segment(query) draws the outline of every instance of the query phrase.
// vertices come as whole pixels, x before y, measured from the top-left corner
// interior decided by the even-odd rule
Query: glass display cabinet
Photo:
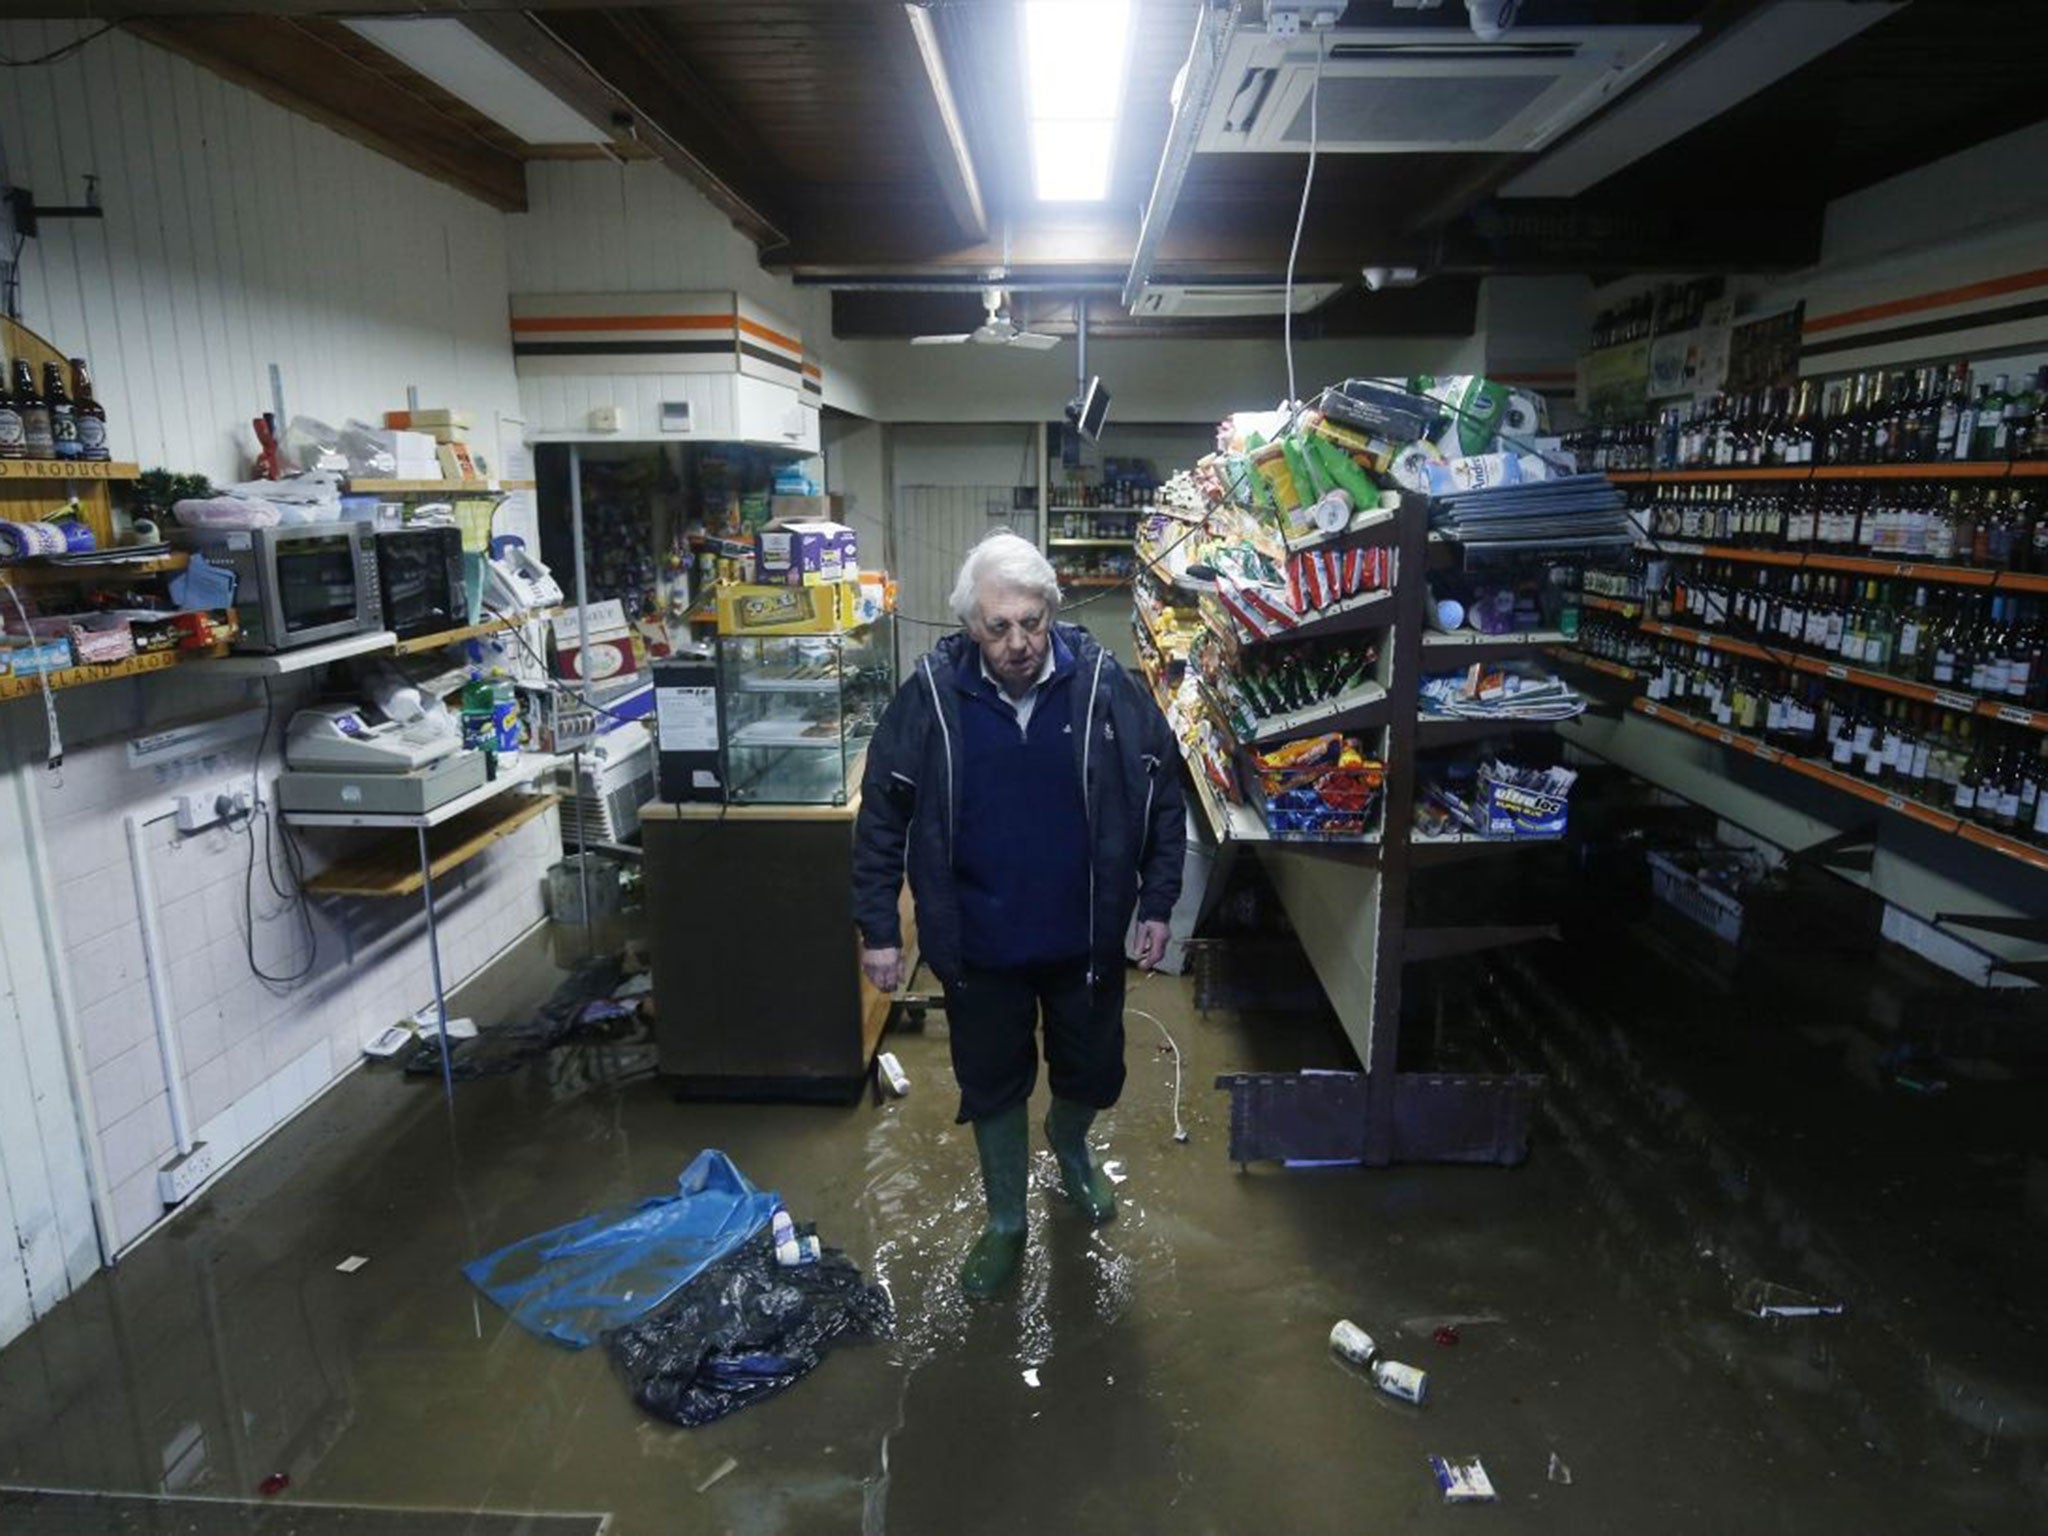
[[[895,688],[892,622],[886,618],[862,629],[838,634],[795,636],[726,636],[718,640],[720,708],[723,733],[724,780],[729,805],[846,805],[856,790],[859,763]]]

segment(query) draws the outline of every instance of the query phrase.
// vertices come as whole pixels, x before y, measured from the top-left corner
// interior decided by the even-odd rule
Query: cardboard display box
[[[856,534],[849,526],[829,521],[781,521],[761,531],[756,538],[755,582],[762,585],[812,586],[856,579],[859,571]]]

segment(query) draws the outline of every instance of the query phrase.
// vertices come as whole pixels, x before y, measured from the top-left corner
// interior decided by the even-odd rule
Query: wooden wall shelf
[[[2048,733],[2048,711],[2028,709],[2005,700],[1989,699],[1962,689],[1942,688],[1836,662],[1787,647],[1770,647],[1711,631],[1689,629],[1647,619],[1640,626],[1647,633],[1724,653],[1764,662],[1961,713],[1969,714]]]
[[[306,889],[314,895],[392,898],[418,894],[424,885],[416,832],[403,832],[384,837],[365,851],[334,863],[307,882]],[[552,794],[504,797],[478,806],[427,833],[431,873],[437,882],[446,873],[475,858],[555,805],[559,797]]]
[[[77,460],[0,460],[0,480],[45,481],[87,480],[92,481],[134,481],[141,473],[139,465],[133,463]]]
[[[1765,550],[1679,540],[1655,539],[1647,546],[1652,552],[1667,555],[1862,576],[1882,580],[1904,580],[1993,590],[2002,594],[2048,595],[2048,573],[2033,573],[1820,552]],[[1582,599],[1590,606],[1608,606],[1607,600]]]
[[[1792,466],[1667,470],[1606,470],[1607,479],[1619,485],[1710,483],[1757,481],[1787,482],[1881,480],[1994,480],[2048,476],[2048,459],[2009,462],[1975,461],[1844,466],[1840,465]]]
[[[2039,870],[2048,871],[2048,849],[1959,819],[1955,815],[1836,770],[1831,767],[1778,749],[1747,735],[1718,726],[1670,706],[1636,698],[1630,707],[1648,718],[1783,769],[1936,830],[1945,832]]]
[[[202,650],[157,652],[116,662],[72,667],[46,674],[51,690],[61,690],[161,672],[180,665],[201,663],[226,656],[228,647],[220,646]],[[0,702],[29,697],[42,693],[44,675],[0,675]]]

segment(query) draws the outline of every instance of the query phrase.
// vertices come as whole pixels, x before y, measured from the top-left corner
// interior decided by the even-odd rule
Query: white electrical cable
[[[1185,1144],[1190,1138],[1182,1122],[1180,1109],[1182,1090],[1182,1058],[1180,1049],[1162,1022],[1154,1015],[1144,1010],[1126,1006],[1125,1013],[1149,1020],[1158,1029],[1173,1054],[1175,1066],[1175,1079],[1173,1103],[1174,1141]]]
[[[1288,405],[1292,408],[1298,401],[1292,339],[1293,298],[1296,266],[1317,162],[1319,143],[1319,90],[1324,60],[1322,37],[1318,33],[1316,66],[1312,79],[1309,115],[1311,132],[1307,168],[1287,267],[1284,306],[1284,338],[1288,383]]]

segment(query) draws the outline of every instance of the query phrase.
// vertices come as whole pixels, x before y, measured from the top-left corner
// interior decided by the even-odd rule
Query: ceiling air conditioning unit
[[[1487,42],[1452,28],[1336,29],[1327,36],[1317,113],[1318,145],[1323,153],[1533,153],[1593,113],[1695,36],[1696,26],[1666,27],[1519,28]],[[1236,34],[1198,143],[1201,151],[1306,153],[1310,142],[1310,96],[1316,70],[1316,38],[1308,34],[1288,38],[1249,29]]]
[[[1280,315],[1287,310],[1287,289],[1284,283],[1250,284],[1149,284],[1131,312],[1140,318],[1212,319]],[[1296,282],[1293,291],[1293,313],[1302,314],[1314,310],[1339,292],[1343,284],[1328,282]]]

